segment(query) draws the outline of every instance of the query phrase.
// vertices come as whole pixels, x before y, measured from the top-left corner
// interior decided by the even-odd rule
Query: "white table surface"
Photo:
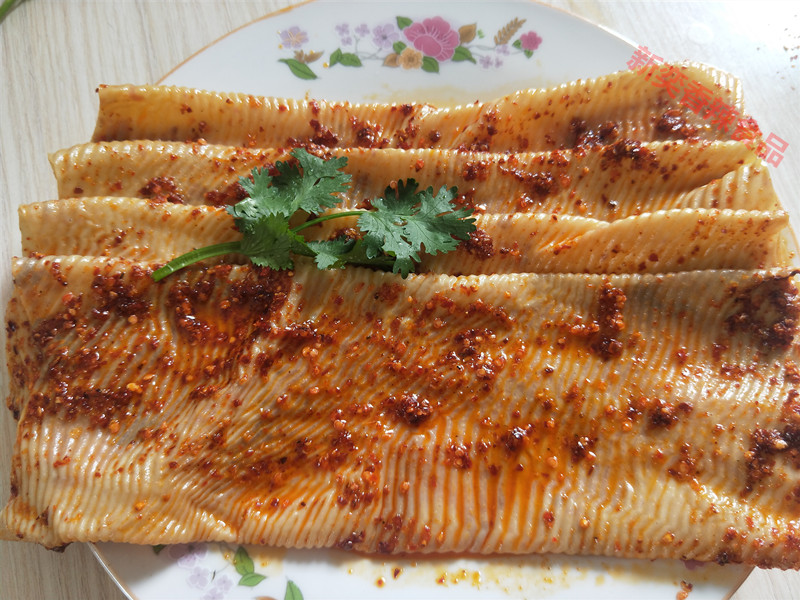
[[[19,248],[16,205],[55,197],[55,185],[46,157],[48,152],[89,140],[97,111],[94,90],[99,83],[154,83],[177,64],[232,29],[294,2],[283,0],[28,0],[16,8],[0,26],[0,200],[2,239],[0,260],[8,265],[10,248]],[[797,229],[800,218],[800,101],[800,2],[628,2],[579,0],[546,2],[590,20],[656,52],[667,61],[698,60],[737,74],[743,80],[747,107],[765,132],[774,132],[790,144],[779,167],[772,169],[773,181]],[[0,598],[7,600],[36,600],[45,599],[118,600],[124,597],[85,545],[75,544],[58,554],[31,544],[0,542]],[[800,597],[800,573],[756,570],[732,598],[736,600],[780,600]],[[0,502],[7,501],[9,466],[14,424],[8,412],[0,412]],[[7,394],[6,372],[1,369],[2,391]],[[2,306],[8,299],[8,286],[3,284]]]

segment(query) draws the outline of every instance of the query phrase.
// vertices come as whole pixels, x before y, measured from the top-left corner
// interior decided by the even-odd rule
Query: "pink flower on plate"
[[[529,31],[520,37],[520,43],[523,50],[532,51],[536,50],[542,42],[542,38],[538,34],[533,31]]]
[[[459,35],[442,17],[433,17],[419,22],[415,22],[404,29],[405,35],[415,48],[424,54],[440,61],[447,60],[453,56],[455,49],[459,44]]]

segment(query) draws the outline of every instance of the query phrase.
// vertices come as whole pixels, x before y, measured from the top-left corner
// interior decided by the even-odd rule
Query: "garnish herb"
[[[0,6],[0,23],[4,20],[7,15],[15,5],[20,4],[25,0],[3,0]]]
[[[242,235],[241,240],[208,246],[182,254],[154,272],[153,279],[157,281],[195,262],[229,253],[245,254],[254,264],[278,270],[294,268],[292,254],[313,257],[319,269],[343,268],[349,264],[389,269],[406,277],[420,260],[420,253],[436,254],[452,251],[476,229],[471,209],[453,207],[456,189],[443,187],[435,194],[433,188],[418,191],[418,184],[412,179],[387,188],[383,197],[370,201],[372,209],[328,213],[294,226],[290,224],[297,213],[317,214],[340,203],[339,194],[347,189],[351,176],[339,170],[348,163],[345,157],[325,160],[296,148],[291,154],[298,163],[276,162],[277,175],[273,176],[265,169],[253,169],[251,178],[241,177],[240,183],[249,196],[227,210]],[[301,234],[302,230],[328,220],[358,215],[359,236],[341,236],[331,240],[306,240]]]

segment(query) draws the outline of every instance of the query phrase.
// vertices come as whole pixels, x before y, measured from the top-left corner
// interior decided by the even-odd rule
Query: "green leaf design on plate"
[[[237,549],[233,559],[233,564],[237,572],[241,575],[254,574],[254,564],[246,549],[240,545]]]
[[[333,66],[337,64],[342,64],[343,66],[358,67],[363,66],[362,62],[356,54],[352,53],[345,53],[340,49],[336,49],[331,55],[329,61],[329,66]]]
[[[244,546],[239,546],[236,551],[233,558],[233,564],[235,569],[241,576],[238,585],[241,586],[252,587],[257,585],[267,577],[254,572],[254,563],[252,559]]]
[[[363,66],[361,60],[356,54],[352,53],[342,53],[340,60],[341,64],[345,66],[354,67],[359,67]]]
[[[167,546],[164,544],[159,544],[157,545],[153,545],[152,548],[153,552],[157,555]]]
[[[411,19],[407,17],[397,16],[396,21],[398,28],[402,30],[403,29],[407,27],[413,23],[412,19]]]
[[[398,41],[393,43],[393,49],[396,54],[400,54],[407,46],[404,42]]]
[[[522,50],[526,57],[529,58],[533,55],[533,51],[525,49],[522,48],[522,44],[520,39],[516,39],[512,44],[513,47]]]
[[[309,80],[316,79],[317,75],[305,64],[295,59],[290,58],[288,59],[279,59],[278,62],[282,62],[288,65],[292,73],[296,76],[301,79]]]
[[[304,600],[301,592],[297,585],[292,581],[288,579],[285,593],[284,600]]]
[[[476,60],[469,49],[464,46],[456,46],[452,59],[454,62],[467,61],[474,63],[476,63]]]
[[[422,63],[422,70],[428,72],[435,73],[439,73],[439,62],[435,58],[428,56],[424,56]]]
[[[256,573],[248,573],[241,577],[238,583],[239,586],[253,587],[257,585],[267,577]]]

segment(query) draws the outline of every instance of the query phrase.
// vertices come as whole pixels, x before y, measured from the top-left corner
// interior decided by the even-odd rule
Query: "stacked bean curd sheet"
[[[18,422],[9,501],[0,515],[2,536],[55,547],[76,541],[115,541],[142,544],[219,541],[301,548],[335,547],[369,553],[548,553],[686,559],[797,569],[800,563],[800,359],[796,337],[799,309],[789,223],[764,165],[751,150],[638,73],[624,72],[456,107],[288,100],[160,86],[102,86],[94,141],[51,154],[59,199],[21,206],[22,258],[13,260],[14,289],[6,314],[10,409]],[[226,207],[245,197],[239,178],[289,159],[296,146],[322,157],[346,157],[353,184],[334,211],[366,206],[388,186],[411,177],[424,187],[457,186],[457,204],[474,209],[477,230],[453,252],[423,257],[416,275],[401,276],[360,267],[321,271],[301,256],[290,271],[269,270],[232,254],[194,265],[155,283],[152,271],[187,250],[240,238]],[[741,88],[735,77],[689,63],[674,67],[743,112]],[[340,223],[307,231],[322,240],[341,232]]]

